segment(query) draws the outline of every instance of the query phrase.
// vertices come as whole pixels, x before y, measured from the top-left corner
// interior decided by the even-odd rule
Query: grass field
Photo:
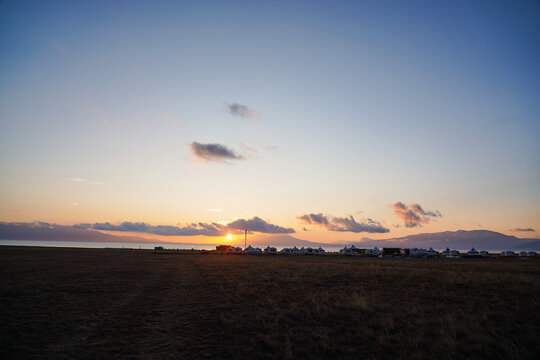
[[[78,358],[84,359],[127,358],[157,359],[162,358],[227,358],[250,359],[266,358],[433,359],[479,358],[492,359],[534,359],[540,354],[540,261],[512,259],[387,259],[328,256],[230,256],[187,254],[155,254],[151,251],[125,250],[0,247],[0,312],[1,330],[0,359],[35,359]]]

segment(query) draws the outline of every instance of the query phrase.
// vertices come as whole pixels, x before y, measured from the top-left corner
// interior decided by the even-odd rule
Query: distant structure
[[[245,240],[244,249],[246,249],[247,245],[247,228],[245,231]]]
[[[264,254],[277,254],[277,249],[274,247],[270,247],[268,244],[268,247],[264,249]]]

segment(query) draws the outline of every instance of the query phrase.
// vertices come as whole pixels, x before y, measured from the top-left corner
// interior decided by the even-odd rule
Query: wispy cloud
[[[70,177],[72,178],[68,178],[67,180],[73,182],[84,182],[87,180],[83,178]]]
[[[513,228],[515,229],[510,229],[510,231],[515,232],[535,232],[535,229],[531,228]]]
[[[71,202],[70,205],[74,207],[78,207],[80,205],[76,202]]]
[[[411,204],[408,206],[403,203],[398,201],[390,206],[394,209],[394,214],[403,220],[405,227],[411,227],[422,226],[422,224],[428,224],[433,217],[442,217],[441,213],[437,210],[431,211],[425,211],[419,204],[415,203]]]
[[[216,162],[223,162],[229,160],[241,160],[245,158],[238,154],[235,150],[229,148],[224,145],[216,143],[204,144],[195,141],[190,144],[190,149],[192,154],[197,158],[205,162],[213,161]]]
[[[368,218],[359,222],[356,221],[352,215],[348,217],[340,217],[328,216],[321,213],[312,213],[296,217],[305,224],[314,225],[319,225],[331,231],[342,232],[351,232],[358,233],[362,232],[373,233],[384,233],[389,232],[389,229],[385,227],[379,222]]]
[[[96,182],[91,182],[92,185],[104,185],[104,182],[98,181],[94,181]]]
[[[251,118],[260,116],[260,112],[254,109],[249,108],[248,106],[236,103],[232,103],[230,104],[226,104],[226,111],[232,115],[235,116],[243,117],[247,118]]]

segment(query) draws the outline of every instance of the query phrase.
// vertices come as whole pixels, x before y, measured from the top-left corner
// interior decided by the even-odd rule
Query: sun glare
[[[230,234],[227,234],[226,237],[227,240],[230,240],[234,237]]]

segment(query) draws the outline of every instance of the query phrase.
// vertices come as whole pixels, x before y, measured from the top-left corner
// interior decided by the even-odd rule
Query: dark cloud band
[[[372,233],[385,233],[390,231],[386,228],[379,222],[369,219],[359,222],[356,221],[353,216],[345,217],[335,217],[323,215],[322,213],[312,213],[310,214],[306,214],[298,217],[303,223],[313,225],[319,225],[331,231],[342,232],[350,232],[359,233],[363,232]]]
[[[256,110],[250,108],[244,105],[236,103],[232,103],[230,104],[226,104],[226,111],[230,113],[231,115],[241,117],[251,118],[256,117],[260,115],[260,112]]]
[[[233,150],[221,144],[216,143],[204,144],[195,141],[190,144],[190,149],[193,155],[198,158],[207,161],[216,161],[237,160],[241,160],[245,158],[238,154]]]

